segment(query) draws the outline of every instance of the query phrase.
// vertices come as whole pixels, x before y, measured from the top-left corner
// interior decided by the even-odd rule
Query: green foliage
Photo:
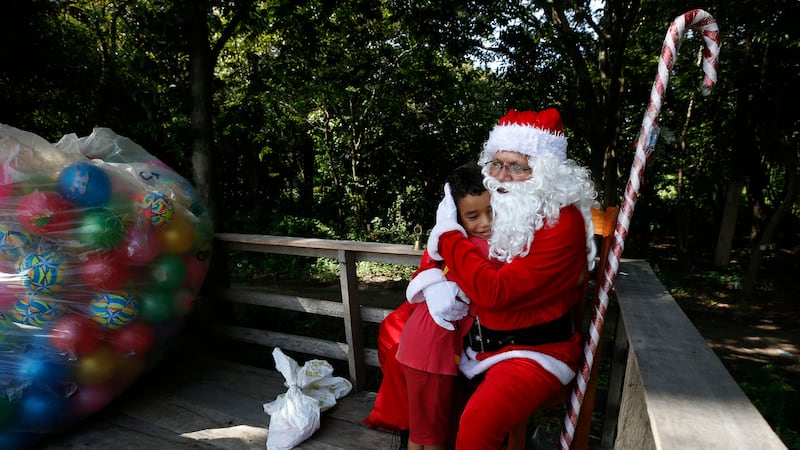
[[[323,0],[279,1],[206,0],[209,50],[211,55],[213,116],[194,119],[212,128],[215,186],[203,186],[219,194],[219,231],[378,241],[413,244],[421,227],[423,242],[431,226],[445,176],[456,166],[476,159],[491,125],[508,109],[560,108],[573,158],[590,166],[603,201],[619,204],[669,22],[687,9],[684,1],[665,0],[589,2],[450,0],[439,1]],[[662,134],[643,179],[623,256],[655,256],[652,242],[674,241],[674,258],[714,250],[723,220],[735,220],[734,251],[727,268],[689,270],[691,283],[705,283],[733,296],[747,260],[747,250],[767,229],[772,214],[784,205],[789,212],[775,227],[775,251],[799,246],[800,211],[797,207],[800,118],[792,112],[800,102],[800,2],[740,0],[703,6],[717,19],[723,43],[716,87],[708,98],[697,94],[702,72],[696,64],[700,36],[689,31],[683,40],[658,119]],[[190,69],[188,2],[83,0],[65,1],[32,0],[7,3],[0,38],[6,44],[0,77],[0,121],[55,141],[68,132],[87,136],[95,126],[108,127],[133,140],[188,178],[193,174],[193,110],[198,104]],[[336,278],[337,262],[238,255],[231,260],[231,271],[246,280],[264,276]],[[731,183],[742,183],[739,210],[726,215],[726,193]],[[672,294],[686,298],[696,291],[663,268]],[[384,277],[378,264],[361,269]],[[761,288],[793,289],[770,281]]]
[[[791,385],[777,376],[775,364],[760,364],[743,362],[741,363],[730,363],[731,369],[736,375],[739,385],[760,412],[772,425],[778,435],[789,448],[800,448],[800,436],[797,431],[800,427],[800,423],[797,418],[796,408],[800,401],[800,393]]]

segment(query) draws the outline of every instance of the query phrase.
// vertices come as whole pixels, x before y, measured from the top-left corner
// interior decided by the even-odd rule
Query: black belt
[[[468,345],[478,352],[490,352],[498,350],[508,345],[527,345],[531,346],[549,343],[566,341],[570,339],[573,333],[572,313],[568,313],[563,316],[550,322],[519,329],[507,330],[494,330],[481,325],[477,319],[473,324],[468,335]]]

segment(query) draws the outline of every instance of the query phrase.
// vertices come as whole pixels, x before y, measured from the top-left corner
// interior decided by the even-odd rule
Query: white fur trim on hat
[[[510,124],[508,125],[498,125],[490,132],[488,140],[484,143],[484,154],[488,157],[499,151],[512,151],[524,154],[528,156],[536,156],[544,154],[552,154],[556,156],[562,161],[566,159],[567,153],[567,138],[562,134],[554,134],[539,128],[526,125]]]

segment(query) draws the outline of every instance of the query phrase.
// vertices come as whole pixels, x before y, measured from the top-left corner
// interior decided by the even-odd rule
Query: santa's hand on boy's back
[[[454,321],[459,320],[467,315],[469,308],[468,304],[456,299],[456,295],[460,290],[455,282],[449,281],[442,281],[424,288],[425,297],[429,313],[434,320],[436,324],[445,329],[452,331],[456,329],[450,321]]]

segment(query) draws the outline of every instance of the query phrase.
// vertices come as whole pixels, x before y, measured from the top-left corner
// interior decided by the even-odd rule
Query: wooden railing
[[[769,449],[786,448],[663,286],[645,261],[633,260],[621,264],[615,283],[615,298],[619,307],[617,320],[610,321],[606,328],[615,335],[602,443],[602,448],[717,449],[748,448]],[[379,323],[391,309],[364,306],[359,296],[356,261],[369,261],[417,266],[422,252],[406,245],[240,234],[221,233],[215,235],[215,251],[242,251],[331,258],[339,261],[341,300],[335,301],[266,292],[250,287],[218,286],[206,294],[215,303],[240,303],[342,318],[346,343],[220,323],[215,329],[219,336],[239,341],[347,361],[351,381],[358,390],[365,386],[367,365],[378,367],[377,349],[364,347],[362,322]]]
[[[350,379],[356,389],[362,389],[366,383],[366,365],[379,367],[377,349],[365,348],[361,322],[379,323],[393,310],[385,308],[362,306],[359,296],[356,261],[367,261],[414,266],[418,265],[423,252],[404,245],[365,242],[241,234],[220,233],[215,236],[215,250],[232,250],[329,258],[339,260],[341,302],[270,293],[250,287],[217,287],[212,294],[215,300],[269,307],[333,317],[342,318],[347,342],[338,342],[303,336],[223,324],[216,331],[223,337],[240,341],[347,361],[349,368]]]

